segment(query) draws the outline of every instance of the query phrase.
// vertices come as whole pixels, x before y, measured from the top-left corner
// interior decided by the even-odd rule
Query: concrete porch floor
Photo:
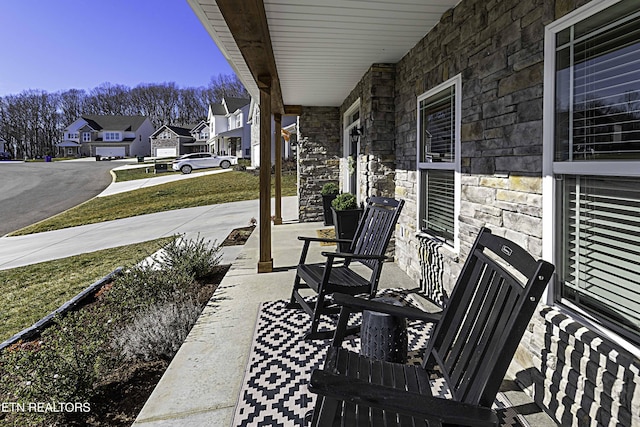
[[[150,397],[133,425],[140,427],[191,426],[230,426],[233,420],[235,406],[240,392],[251,347],[259,306],[263,302],[289,298],[302,245],[297,236],[316,236],[316,230],[326,228],[322,223],[300,223],[290,220],[284,214],[285,224],[272,227],[274,273],[257,274],[259,232],[257,228],[244,246],[221,284]],[[383,269],[380,288],[393,287],[414,288],[418,286],[395,263],[389,262]],[[544,413],[534,411],[527,418],[532,426],[555,425]],[[334,249],[312,244],[309,252],[308,261],[322,261],[321,251]],[[527,405],[531,402],[524,393],[507,394],[514,405]]]

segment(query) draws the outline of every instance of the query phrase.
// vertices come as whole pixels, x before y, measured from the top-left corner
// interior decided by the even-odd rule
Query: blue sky
[[[141,83],[175,82],[179,87],[207,86],[212,76],[234,73],[190,7],[186,0],[0,0],[0,96],[19,93],[24,90],[37,89],[53,92],[74,88],[89,90],[105,82],[133,87]]]

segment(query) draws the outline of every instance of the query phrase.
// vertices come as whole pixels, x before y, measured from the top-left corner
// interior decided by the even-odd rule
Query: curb
[[[30,338],[40,333],[50,325],[56,316],[62,316],[77,306],[96,291],[102,287],[114,277],[120,274],[123,268],[119,267],[110,273],[89,286],[51,313],[41,319],[31,326],[19,332],[0,344],[0,351],[20,340]]]

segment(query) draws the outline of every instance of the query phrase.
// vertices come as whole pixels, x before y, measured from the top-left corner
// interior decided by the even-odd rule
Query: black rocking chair
[[[351,295],[366,294],[373,297],[376,293],[379,279],[385,257],[385,253],[404,203],[393,198],[377,197],[370,197],[357,227],[353,240],[316,238],[299,236],[298,239],[305,241],[298,265],[290,302],[287,307],[303,309],[312,316],[311,331],[304,337],[308,339],[321,339],[333,337],[333,330],[318,331],[322,314],[336,314],[340,309],[332,303],[330,296],[334,291]],[[305,264],[310,242],[350,242],[349,252],[323,252],[322,255],[326,257],[326,262],[319,264]],[[306,301],[298,290],[310,288],[318,294],[315,304]],[[371,272],[366,278],[352,269],[352,261],[369,268]]]
[[[432,426],[451,425],[498,426],[498,416],[491,408],[512,358],[542,294],[554,271],[554,266],[542,260],[536,261],[523,249],[507,239],[492,235],[490,230],[483,227],[473,246],[446,307],[441,313],[426,313],[416,308],[395,306],[346,295],[334,295],[335,302],[343,305],[334,341],[328,352],[324,369],[313,371],[309,389],[318,395],[312,421],[313,426],[333,426],[337,425]],[[369,359],[340,347],[350,312],[364,309],[436,323],[435,330],[430,338],[422,366],[391,363]],[[429,381],[434,370],[445,380],[453,399],[433,398]],[[515,276],[507,270],[519,272]]]

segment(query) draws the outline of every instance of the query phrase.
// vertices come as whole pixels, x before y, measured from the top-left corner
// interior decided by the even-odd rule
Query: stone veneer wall
[[[304,222],[323,221],[322,199],[320,192],[323,185],[330,181],[337,181],[339,176],[339,158],[342,152],[340,141],[340,113],[338,107],[303,107],[299,120],[298,138],[299,146],[298,158],[299,174],[299,219]]]
[[[462,0],[460,4],[443,15],[438,25],[417,44],[395,67],[396,196],[407,201],[396,235],[396,261],[417,281],[424,281],[425,269],[419,259],[437,259],[440,268],[430,274],[432,279],[444,281],[438,286],[449,292],[479,228],[484,225],[522,245],[538,258],[542,254],[542,108],[543,102],[544,26],[588,2],[584,0],[504,0],[500,1]],[[541,305],[522,341],[516,360],[522,365],[518,376],[531,394],[563,425],[640,425],[640,363],[637,359],[555,309]],[[425,237],[417,237],[416,107],[418,95],[459,74],[462,78],[461,181],[461,210],[459,218],[461,249],[458,255],[439,244],[425,244]]]
[[[341,121],[345,112],[359,97],[361,101],[360,108],[360,125],[364,130],[360,143],[360,152],[357,159],[360,173],[359,179],[360,193],[364,199],[369,196],[378,196],[393,197],[395,193],[395,98],[395,64],[373,64],[349,96],[343,103],[340,112]]]

